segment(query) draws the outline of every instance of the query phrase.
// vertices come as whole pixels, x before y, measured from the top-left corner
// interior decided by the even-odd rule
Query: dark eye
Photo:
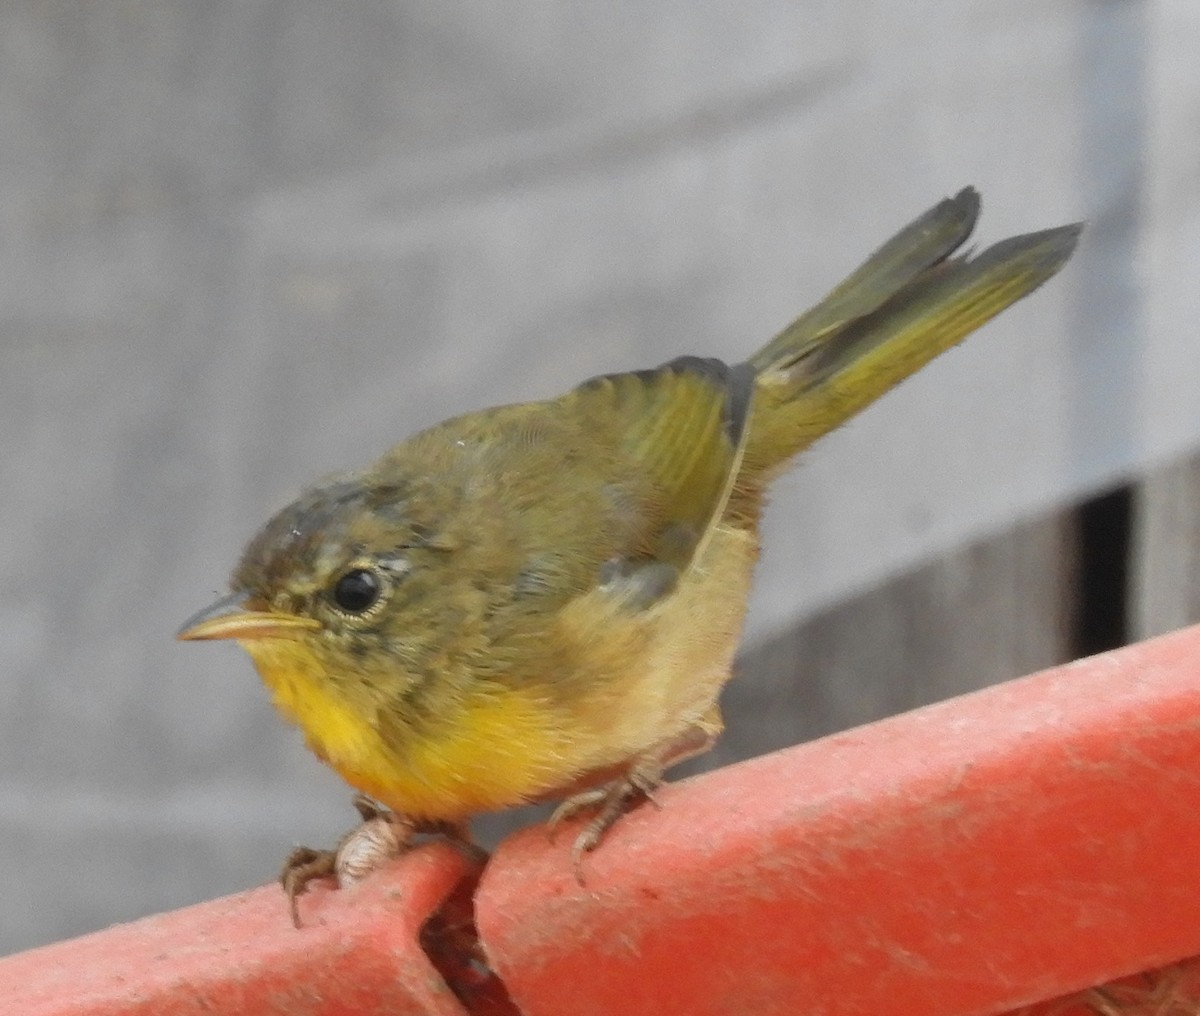
[[[364,612],[376,603],[381,593],[381,582],[374,573],[365,569],[354,569],[341,576],[334,585],[332,593],[333,599],[337,606],[350,613],[358,614]]]

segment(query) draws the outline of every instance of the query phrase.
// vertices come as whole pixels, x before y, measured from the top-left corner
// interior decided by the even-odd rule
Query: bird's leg
[[[355,884],[387,861],[404,853],[417,833],[443,835],[461,849],[466,848],[474,859],[480,849],[471,842],[467,825],[447,822],[418,820],[381,807],[363,794],[356,794],[352,802],[362,818],[361,824],[343,836],[334,849],[325,851],[299,846],[285,861],[280,880],[288,899],[294,925],[300,927],[297,899],[306,891],[309,882],[334,875],[340,889]]]
[[[405,852],[416,835],[439,836],[448,841],[474,862],[481,865],[487,858],[487,852],[472,841],[468,824],[439,820],[416,819],[378,806],[363,795],[357,795],[354,803],[363,817],[363,823],[344,837],[336,849],[335,872],[340,887],[346,887],[359,881],[385,862]]]
[[[715,705],[702,719],[688,726],[681,735],[656,745],[635,759],[623,775],[603,785],[573,794],[558,804],[547,823],[550,836],[561,822],[590,809],[595,809],[595,814],[576,838],[572,848],[572,860],[577,881],[583,886],[582,862],[584,855],[596,848],[612,825],[641,798],[659,806],[652,794],[662,783],[665,770],[676,763],[702,753],[710,748],[723,728],[719,711]]]
[[[364,795],[358,793],[352,802],[362,818],[362,823],[343,837],[335,849],[334,872],[340,889],[357,883],[385,862],[403,853],[419,829],[420,824],[408,817],[379,806]]]

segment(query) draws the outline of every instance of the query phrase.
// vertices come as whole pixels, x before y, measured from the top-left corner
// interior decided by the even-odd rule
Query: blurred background
[[[1083,247],[1061,276],[823,443],[775,491],[740,675],[727,691],[728,736],[705,764],[725,763],[1173,627],[1200,615],[1196,586],[1200,360],[1200,10],[1193,0],[742,0],[452,5],[433,0],[109,0],[10,0],[0,6],[0,484],[0,953],[269,881],[294,843],[329,844],[353,822],[348,791],[274,715],[248,660],[233,646],[174,643],[177,626],[220,591],[243,543],[272,512],[319,475],[364,464],[413,429],[482,405],[550,396],[594,373],[650,365],[684,352],[736,359],[752,351],[911,217],[969,182],[985,195],[979,242],[1086,217]]]

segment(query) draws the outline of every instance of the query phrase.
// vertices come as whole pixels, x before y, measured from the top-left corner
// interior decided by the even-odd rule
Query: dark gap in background
[[[1125,645],[1129,637],[1128,594],[1133,490],[1132,486],[1122,486],[1082,504],[1078,509],[1078,563],[1072,659],[1090,655]]]

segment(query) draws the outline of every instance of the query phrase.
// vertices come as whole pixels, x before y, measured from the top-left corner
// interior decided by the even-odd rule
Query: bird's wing
[[[670,590],[699,554],[709,533],[724,511],[742,455],[754,388],[754,370],[750,365],[729,366],[717,360],[684,356],[654,369],[600,376],[582,384],[565,398],[564,411],[578,414],[583,426],[612,448],[612,474],[605,483],[606,496],[625,506],[636,522],[624,547],[601,567],[597,580],[636,606],[646,606]]]

